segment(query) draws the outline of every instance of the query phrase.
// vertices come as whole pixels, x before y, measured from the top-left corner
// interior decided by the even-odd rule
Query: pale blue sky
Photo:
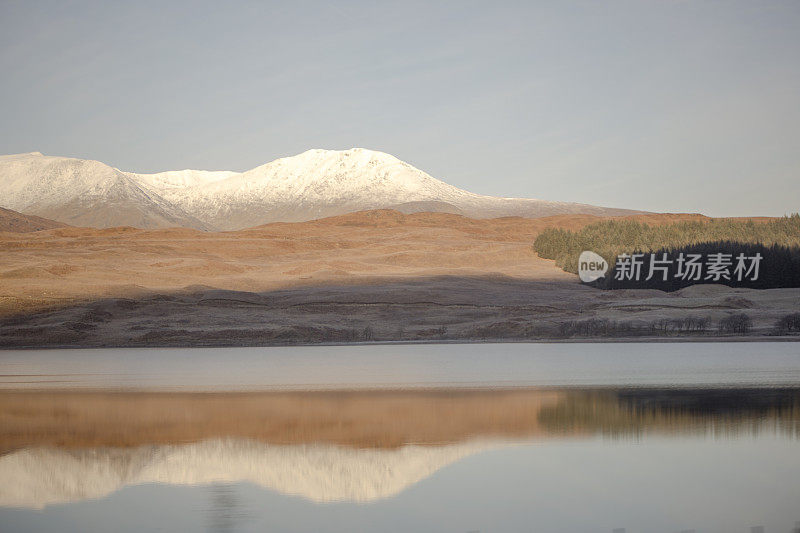
[[[800,209],[800,2],[394,2],[49,2],[0,0],[0,154],[28,151],[97,159],[126,170],[146,172],[186,168],[242,170],[311,148],[343,149],[358,146],[389,152],[442,180],[478,193],[541,198],[661,211],[701,212],[712,215],[779,215]]]

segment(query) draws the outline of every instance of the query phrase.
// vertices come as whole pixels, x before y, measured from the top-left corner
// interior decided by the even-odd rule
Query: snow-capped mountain
[[[0,206],[76,225],[160,227],[178,225],[204,229],[233,230],[279,221],[302,221],[369,209],[394,208],[405,212],[446,211],[477,218],[508,216],[536,217],[568,213],[608,215],[629,214],[633,211],[534,199],[500,198],[474,194],[443,182],[386,153],[356,148],[348,150],[310,150],[296,156],[279,159],[245,172],[183,170],[149,174],[127,173],[95,161],[43,156],[37,153],[0,157]]]
[[[209,229],[204,223],[188,214],[178,206],[160,196],[154,188],[146,186],[128,174],[96,161],[69,158],[45,156],[38,152],[0,157],[0,206],[27,214],[41,216],[71,225],[95,227],[131,226],[146,228],[180,226]]]

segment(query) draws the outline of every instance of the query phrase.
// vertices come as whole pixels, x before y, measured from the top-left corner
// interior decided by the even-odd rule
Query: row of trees
[[[564,322],[559,325],[558,336],[563,338],[576,337],[615,337],[638,336],[656,336],[694,334],[705,334],[715,331],[722,334],[743,335],[749,334],[753,327],[753,320],[747,313],[733,313],[725,316],[715,323],[709,317],[695,316],[691,315],[680,318],[665,318],[653,320],[648,322],[636,321],[619,321],[602,318],[593,318]],[[796,333],[800,333],[800,313],[792,313],[779,318],[775,324],[773,333],[781,335]]]
[[[594,318],[564,322],[559,325],[557,336],[562,338],[579,337],[624,337],[647,336],[661,336],[677,334],[703,334],[710,330],[712,323],[710,318],[704,317],[686,317],[677,319],[659,319],[644,323],[639,321],[619,321],[602,318]],[[718,331],[722,333],[736,333],[745,334],[749,332],[752,324],[748,316],[744,315],[747,325],[744,331],[730,328],[731,317],[725,317],[717,325]],[[738,314],[735,320],[737,324],[742,320]]]
[[[585,250],[594,251],[606,259],[611,268],[604,281],[597,284],[604,288],[657,288],[663,290],[675,290],[694,283],[708,283],[706,279],[694,280],[676,280],[672,274],[666,282],[657,276],[647,282],[630,280],[612,280],[617,257],[622,254],[645,253],[642,271],[648,273],[650,253],[660,255],[665,252],[674,260],[681,252],[706,254],[729,253],[735,258],[740,252],[750,256],[760,252],[762,256],[759,279],[752,283],[742,283],[735,279],[714,281],[730,285],[759,288],[780,287],[800,287],[800,213],[763,223],[728,219],[687,222],[659,225],[650,225],[633,220],[608,220],[589,225],[577,231],[549,228],[545,230],[536,238],[533,247],[540,257],[555,260],[556,264],[568,272],[577,273],[579,254]]]
[[[618,321],[601,318],[594,318],[565,322],[559,325],[558,336],[563,338],[576,337],[619,337],[642,336],[661,336],[677,334],[703,334],[708,332],[713,328],[711,318],[690,316],[682,318],[654,320],[646,323],[629,321]],[[737,313],[721,318],[716,325],[716,331],[723,334],[734,334],[745,335],[751,332],[752,326],[752,320],[746,313]]]
[[[775,288],[800,287],[800,247],[790,247],[774,244],[770,245],[741,243],[729,241],[700,243],[677,248],[667,248],[655,250],[653,254],[645,253],[642,259],[641,271],[643,275],[637,279],[618,278],[615,274],[616,264],[612,261],[609,273],[595,283],[597,287],[607,289],[646,288],[671,292],[697,283],[718,283],[730,286],[762,289]],[[728,269],[729,280],[723,277],[709,281],[704,274],[697,279],[690,277],[684,278],[677,275],[678,267],[677,259],[681,256],[699,255],[703,257],[720,253],[729,256],[734,264]],[[740,279],[734,273],[735,258],[741,254],[746,258],[760,256],[757,279],[745,276]],[[659,272],[650,279],[646,279],[650,269],[650,264],[654,256],[657,261],[665,255],[671,262],[666,279]],[[751,263],[746,261],[747,267]]]

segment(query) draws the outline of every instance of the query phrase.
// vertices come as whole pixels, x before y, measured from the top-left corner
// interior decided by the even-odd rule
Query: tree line
[[[710,254],[730,254],[733,261],[740,254],[750,257],[761,256],[757,280],[739,280],[732,276],[712,281],[729,285],[755,288],[800,287],[800,213],[763,223],[728,219],[704,221],[681,222],[657,226],[631,220],[608,220],[589,225],[577,231],[554,228],[545,229],[535,240],[533,247],[540,257],[555,260],[556,265],[569,272],[578,273],[578,257],[583,250],[595,251],[605,259],[610,267],[606,277],[594,283],[599,287],[608,289],[625,288],[650,288],[673,291],[692,284],[713,282],[706,279],[683,279],[675,275],[677,266],[674,261],[682,254],[699,254],[705,258]],[[619,255],[641,253],[641,269],[643,275],[638,279],[615,279],[616,262]],[[652,254],[661,259],[665,253],[673,262],[667,281],[658,275],[646,280]]]

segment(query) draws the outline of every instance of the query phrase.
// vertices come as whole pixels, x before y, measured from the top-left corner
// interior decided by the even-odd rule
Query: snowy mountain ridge
[[[146,185],[131,175],[97,161],[41,155],[38,151],[33,153],[0,156],[0,206],[30,215],[35,215],[72,225],[96,227],[130,226],[147,228],[177,226],[194,227],[200,229],[211,229],[202,222],[158,194],[155,188]]]
[[[370,209],[393,208],[412,213],[436,205],[436,210],[457,213],[476,218],[511,216],[535,217],[566,213],[609,215],[634,213],[633,211],[535,199],[501,198],[478,195],[445,183],[386,153],[359,148],[339,151],[312,149],[295,156],[278,159],[245,172],[185,170],[146,174],[125,172],[96,161],[47,156],[37,152],[0,157],[0,207],[50,218],[73,225],[159,227],[174,225],[204,229],[235,230],[278,221],[296,222]]]

